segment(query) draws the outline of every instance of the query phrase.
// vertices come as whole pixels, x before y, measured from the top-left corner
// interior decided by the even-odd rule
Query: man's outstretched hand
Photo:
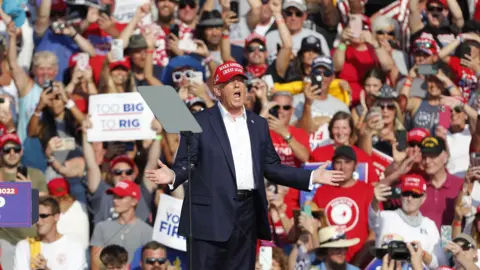
[[[146,170],[145,174],[146,174],[147,179],[151,181],[156,184],[162,185],[169,184],[173,184],[174,178],[174,174],[172,170],[168,168],[169,167],[164,164],[159,160],[158,159],[158,164],[160,168],[155,170]]]
[[[314,171],[313,174],[313,178],[312,183],[315,184],[323,184],[327,185],[338,186],[338,182],[340,182],[344,181],[344,173],[341,171],[328,170],[326,169],[330,164],[330,162],[326,162],[321,166]]]

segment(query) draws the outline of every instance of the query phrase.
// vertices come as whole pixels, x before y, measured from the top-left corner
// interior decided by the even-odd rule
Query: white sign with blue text
[[[151,128],[152,121],[154,117],[153,113],[138,92],[132,92],[130,93],[107,94],[93,95],[89,96],[89,113],[92,126],[87,132],[88,141],[126,141],[152,139],[156,136],[155,132]]]
[[[182,251],[186,251],[186,241],[185,237],[178,235],[178,228],[180,219],[182,204],[182,200],[175,198],[165,194],[160,194],[160,202],[157,211],[157,213],[153,230],[153,240],[171,248]]]

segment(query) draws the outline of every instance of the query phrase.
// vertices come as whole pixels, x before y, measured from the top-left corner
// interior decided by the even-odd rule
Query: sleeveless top
[[[439,107],[441,106],[435,105],[436,106],[429,104],[427,100],[422,100],[421,104],[413,116],[410,124],[410,129],[417,128],[424,128],[428,129],[431,133],[435,131],[436,126],[439,122]]]

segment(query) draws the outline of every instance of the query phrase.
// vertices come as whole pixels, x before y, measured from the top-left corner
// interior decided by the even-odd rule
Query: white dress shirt
[[[243,107],[243,113],[239,116],[234,117],[219,103],[218,103],[229,141],[231,147],[235,170],[235,174],[237,186],[237,190],[251,190],[255,188],[254,181],[253,167],[251,147],[249,132],[247,124],[247,117],[245,109]]]

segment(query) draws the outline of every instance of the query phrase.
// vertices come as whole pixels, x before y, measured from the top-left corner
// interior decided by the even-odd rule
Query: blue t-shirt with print
[[[55,80],[64,82],[67,73],[69,60],[71,56],[75,53],[80,51],[78,46],[71,37],[63,35],[58,35],[53,32],[49,27],[45,32],[43,36],[38,36],[34,35],[35,52],[48,51],[55,53],[58,59],[58,73]]]

